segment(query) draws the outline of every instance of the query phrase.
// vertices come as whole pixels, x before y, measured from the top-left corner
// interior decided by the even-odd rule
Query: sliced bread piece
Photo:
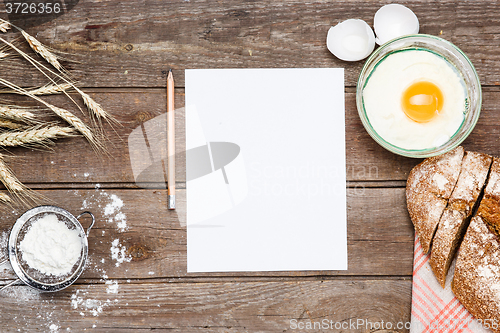
[[[476,215],[480,216],[500,237],[500,167],[500,159],[494,158],[491,168],[489,177],[487,185],[485,189],[483,198]]]
[[[428,252],[437,226],[457,181],[460,172],[464,151],[463,147],[459,147],[442,155],[426,159],[412,169],[407,180],[406,193],[407,206],[409,214],[421,243],[424,253]]]
[[[457,182],[441,218],[432,242],[432,248],[429,262],[434,274],[441,285],[445,288],[446,276],[460,242],[464,235],[477,202],[480,194],[485,184],[492,160],[492,157],[486,154],[471,152],[466,152],[462,162],[460,174]]]
[[[500,332],[500,245],[498,237],[479,216],[474,216],[467,231],[459,250],[452,285],[452,290],[457,298],[462,304],[476,319],[480,319],[484,325],[486,322],[494,332]]]

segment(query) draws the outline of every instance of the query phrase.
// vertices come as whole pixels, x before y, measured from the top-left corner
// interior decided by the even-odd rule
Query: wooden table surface
[[[81,277],[73,286],[54,294],[41,294],[23,286],[13,286],[0,293],[0,331],[141,332],[151,330],[175,332],[352,332],[371,331],[366,325],[353,329],[294,329],[293,322],[307,324],[326,320],[334,326],[352,321],[407,323],[410,315],[414,231],[406,209],[404,189],[408,172],[419,160],[401,157],[384,150],[371,139],[360,122],[355,105],[355,85],[363,62],[348,63],[338,60],[327,51],[325,41],[328,28],[347,18],[361,18],[372,26],[374,13],[387,1],[256,1],[145,0],[141,1],[81,0],[72,10],[54,20],[27,30],[51,48],[69,53],[68,57],[79,60],[68,65],[81,86],[122,123],[114,131],[106,127],[111,158],[97,156],[83,138],[59,141],[52,152],[27,149],[13,149],[9,164],[21,181],[75,214],[87,208],[95,213],[98,220],[89,237],[89,264]],[[166,190],[142,189],[135,184],[127,140],[130,133],[147,121],[166,112],[166,73],[172,67],[176,81],[176,108],[184,107],[184,68],[255,68],[260,67],[344,67],[345,71],[348,235],[348,271],[269,272],[198,274],[186,272],[185,183],[185,158],[177,158],[178,211],[166,210]],[[499,136],[500,128],[500,3],[493,1],[429,1],[402,1],[415,12],[420,21],[420,32],[440,36],[454,43],[468,55],[478,71],[483,88],[482,114],[474,131],[463,144],[468,149],[500,156]],[[7,78],[22,79],[26,87],[44,83],[43,78],[20,67],[6,65],[0,69]],[[0,207],[0,243],[4,244],[12,225],[23,210]],[[176,112],[177,151],[185,148],[184,114]],[[16,278],[8,263],[0,266],[0,286]],[[54,97],[53,102],[64,105],[63,97]],[[120,228],[119,222],[125,221],[127,228]],[[407,332],[403,328],[389,331]]]

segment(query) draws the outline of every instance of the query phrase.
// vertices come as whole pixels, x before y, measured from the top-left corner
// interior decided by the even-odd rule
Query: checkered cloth
[[[413,267],[412,301],[411,320],[411,333],[424,333],[433,332],[446,333],[450,332],[457,333],[464,332],[462,333],[474,332],[481,333],[492,332],[483,326],[466,310],[452,292],[451,285],[455,263],[453,262],[446,280],[446,287],[443,289],[435,277],[429,263],[429,255],[424,254],[418,237],[415,234],[414,260]]]

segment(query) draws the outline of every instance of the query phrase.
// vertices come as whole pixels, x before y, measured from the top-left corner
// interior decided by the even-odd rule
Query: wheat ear
[[[6,119],[0,119],[0,128],[13,129],[19,129],[23,127],[23,125],[19,123]]]
[[[54,126],[50,127],[40,128],[21,131],[9,132],[4,133],[0,134],[0,146],[6,147],[23,146],[42,146],[53,143],[52,140],[62,137],[67,137],[75,135],[74,129],[66,127]]]
[[[59,74],[48,68],[18,48],[13,44],[0,37],[0,41],[4,43],[7,46],[13,49],[20,55],[33,65],[38,71],[48,78],[50,82],[55,85],[59,84],[49,75],[44,71],[46,71],[54,75],[58,79],[62,80],[67,83],[71,85],[72,87],[76,89],[75,85],[64,76]],[[80,106],[66,91],[62,91],[77,107],[83,114],[83,111]],[[0,22],[6,22],[4,20],[0,18]],[[65,74],[61,71],[58,71],[62,74]],[[17,29],[21,31],[21,29],[16,27]]]
[[[1,117],[17,121],[28,122],[32,122],[35,120],[35,116],[32,112],[28,111],[21,107],[14,107],[6,105],[0,105],[0,117]]]
[[[11,27],[10,23],[5,21],[0,24],[0,31],[4,33],[6,33]]]
[[[49,63],[61,72],[63,69],[57,58],[53,53],[49,51],[47,47],[41,43],[36,39],[32,36],[27,33],[23,30],[21,30],[21,32],[25,39],[33,50],[37,53]]]
[[[118,121],[102,108],[102,106],[93,99],[86,93],[75,87],[76,91],[81,95],[85,105],[86,105],[91,115],[92,116],[96,116],[97,118],[101,118],[105,120],[109,123],[113,122],[114,123],[118,124]]]
[[[11,203],[11,199],[10,196],[4,193],[0,193],[0,202],[7,204],[10,204]]]
[[[47,84],[41,87],[28,90],[27,91],[32,94],[35,95],[39,96],[46,95],[50,95],[62,93],[72,88],[72,85],[65,83],[63,84]],[[1,90],[0,93],[10,93],[8,94],[16,93],[25,94],[14,90]],[[0,52],[0,59],[1,57],[1,50]]]
[[[36,203],[43,197],[29,189],[20,182],[15,176],[7,165],[4,160],[3,155],[0,155],[0,180],[11,194],[24,205],[29,206],[30,202],[34,202]]]
[[[11,89],[16,90],[17,92],[30,97],[35,100],[43,104],[50,109],[61,118],[74,127],[78,131],[98,150],[104,151],[105,149],[99,141],[93,134],[89,127],[84,123],[79,118],[75,116],[70,112],[64,109],[55,106],[45,101],[39,97],[30,93],[30,92],[0,77],[0,83],[6,86]]]
[[[71,125],[77,130],[92,143],[95,143],[95,139],[90,128],[77,117],[70,112],[64,109],[48,104],[46,105],[61,118]]]
[[[39,95],[49,95],[61,93],[72,88],[71,84],[65,83],[63,84],[48,84],[36,89],[27,90],[30,94],[41,96]]]
[[[64,81],[67,84],[74,88],[82,97],[86,106],[89,109],[91,116],[95,115],[98,117],[105,119],[109,123],[113,122],[119,125],[119,122],[106,112],[98,103],[93,100],[90,96],[79,89],[71,82],[64,76],[57,73],[46,67],[42,64],[38,62],[12,44],[1,38],[0,39],[2,42],[16,51],[23,57],[27,60],[38,70],[51,81],[54,85],[59,86],[48,74],[43,71],[43,69],[54,75],[59,79]],[[61,90],[78,108],[82,111],[79,105],[75,102],[71,96],[67,94],[65,90]],[[43,45],[31,36],[26,33],[21,29],[18,29],[24,34],[30,36],[33,40],[37,42],[43,46]],[[58,69],[60,73],[64,74],[62,66],[61,68],[54,66]],[[47,49],[47,52],[51,53]],[[1,18],[0,22],[3,21]]]

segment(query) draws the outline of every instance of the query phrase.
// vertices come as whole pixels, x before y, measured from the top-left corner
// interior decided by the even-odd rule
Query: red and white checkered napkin
[[[429,255],[424,254],[418,237],[415,234],[414,260],[413,267],[412,301],[411,320],[411,333],[424,333],[433,332],[446,333],[451,332],[455,333],[464,332],[491,333],[491,331],[482,326],[462,305],[452,292],[451,285],[453,274],[448,274],[446,282],[446,287],[443,289],[435,277],[429,263]],[[455,261],[450,268],[450,273],[454,271]]]

